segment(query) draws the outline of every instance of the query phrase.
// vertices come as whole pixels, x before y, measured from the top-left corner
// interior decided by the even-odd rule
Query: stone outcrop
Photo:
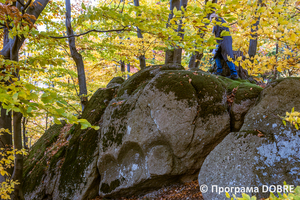
[[[258,188],[259,192],[248,192],[249,195],[256,195],[257,199],[269,197],[269,192],[263,192],[264,186],[278,185],[282,185],[285,180],[287,184],[296,186],[300,184],[300,161],[299,159],[300,151],[299,147],[300,143],[300,131],[288,123],[286,127],[279,116],[285,116],[286,111],[290,111],[294,106],[296,110],[300,110],[300,78],[289,78],[287,79],[281,79],[271,83],[264,89],[254,107],[252,107],[246,115],[242,128],[237,132],[230,133],[207,157],[201,168],[198,179],[200,185],[204,184],[208,186],[208,192],[203,194],[204,199],[215,200],[227,199],[224,192],[220,194],[217,192],[212,192],[212,185],[216,185],[219,187],[249,187]],[[237,193],[236,196],[241,196],[241,193]]]
[[[43,137],[55,137],[40,150],[40,146],[46,141],[41,138],[33,147],[26,161],[24,191],[26,199],[87,199],[99,195],[114,198],[142,193],[175,182],[193,179],[197,174],[206,157],[213,149],[231,131],[233,117],[239,123],[236,127],[241,126],[241,120],[263,89],[246,81],[235,81],[222,77],[218,77],[199,70],[193,71],[184,71],[181,66],[167,65],[169,66],[153,66],[140,71],[121,84],[122,80],[118,78],[111,81],[105,89],[99,89],[90,100],[81,116],[92,124],[100,126],[98,131],[91,129],[81,130],[79,125],[55,125],[55,131],[48,130]],[[227,104],[227,94],[237,87],[235,98],[231,107]],[[235,104],[244,107],[229,111]],[[29,181],[33,179],[37,180],[33,184]],[[252,103],[243,103],[250,99]],[[40,160],[34,160],[38,154]]]

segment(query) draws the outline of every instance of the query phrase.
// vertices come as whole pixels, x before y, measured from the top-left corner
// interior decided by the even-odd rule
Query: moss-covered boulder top
[[[223,77],[219,77],[199,70],[187,71],[180,66],[152,66],[138,72],[125,81],[120,77],[116,77],[108,84],[107,88],[100,88],[89,101],[82,115],[86,119],[93,125],[101,126],[98,131],[91,129],[81,130],[79,125],[62,124],[52,126],[33,147],[25,161],[24,180],[24,193],[26,199],[88,199],[100,195],[114,198],[136,194],[189,177],[196,176],[206,156],[231,130],[231,120],[230,110],[233,103],[238,105],[249,99],[255,100],[263,89],[247,81],[234,81]],[[230,95],[231,101],[227,101]],[[247,110],[241,114],[245,115]]]

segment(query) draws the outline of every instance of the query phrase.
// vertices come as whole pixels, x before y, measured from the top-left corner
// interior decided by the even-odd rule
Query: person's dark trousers
[[[217,66],[217,73],[221,74],[223,70],[220,57],[218,55],[215,59],[215,62]]]
[[[237,75],[237,72],[235,66],[233,62],[228,61],[226,62],[230,70],[232,76],[233,75]]]
[[[217,67],[217,73],[222,73],[223,69],[222,67],[221,60],[220,56],[217,56],[215,59],[215,60]],[[233,62],[228,61],[226,62],[230,70],[232,76],[233,75],[237,75],[237,72],[235,66]]]

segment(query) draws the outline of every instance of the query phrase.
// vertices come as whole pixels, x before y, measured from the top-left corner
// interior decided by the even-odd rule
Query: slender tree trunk
[[[12,178],[14,181],[18,181],[20,184],[15,185],[15,189],[12,198],[14,200],[22,200],[24,199],[23,195],[22,186],[23,163],[23,156],[24,155],[16,153],[18,154],[15,154],[15,164]],[[13,112],[13,125],[14,145],[14,149],[18,151],[20,151],[22,148],[22,130],[21,128],[22,114],[18,112]]]
[[[140,68],[142,69],[146,68],[146,66],[145,55],[143,54],[139,56]],[[137,32],[138,38],[142,39],[143,37],[140,29],[137,27]],[[134,0],[134,6],[139,6],[139,0]]]
[[[189,62],[188,68],[191,69],[195,68],[199,68],[200,64],[200,60],[202,59],[203,55],[203,53],[200,53],[197,51],[193,54],[192,55]]]
[[[130,73],[130,63],[128,63],[127,66],[127,72]],[[128,78],[131,76],[128,74],[127,77]]]
[[[274,79],[278,79],[279,78],[279,74],[277,68],[277,64],[274,69]],[[276,56],[275,54],[276,60],[276,64],[278,59],[279,46],[278,41],[276,44]]]
[[[0,120],[0,128],[2,128],[7,129],[11,134],[12,132],[12,121],[11,112],[8,112],[6,115],[6,109],[3,109],[0,102],[1,113]],[[2,132],[2,135],[0,135],[0,148],[7,149],[5,150],[11,151],[12,143],[12,135],[6,132]],[[5,182],[8,177],[0,175],[0,183]],[[13,168],[10,168],[6,170],[8,172],[9,176],[11,176],[13,172]],[[0,159],[2,159],[1,156]]]
[[[178,47],[176,47],[174,51],[174,59],[173,57],[174,63],[181,64],[182,58],[182,48]],[[182,19],[181,19],[178,26],[178,31],[177,29],[178,34],[181,38],[182,40],[184,37],[184,29],[182,27]],[[180,3],[180,9],[184,8],[185,11],[188,3],[188,0],[181,0]],[[184,11],[182,11],[182,16],[184,13]],[[183,15],[182,18],[184,17]]]
[[[46,129],[45,130],[49,129],[48,128],[48,112],[46,115]]]
[[[257,50],[257,43],[258,41],[257,36],[258,38],[257,34],[258,28],[260,21],[260,14],[256,13],[255,14],[255,15],[259,15],[256,19],[256,23],[251,26],[251,38],[253,38],[254,39],[250,39],[249,47],[248,52],[250,58],[253,63],[253,59],[256,54]],[[262,0],[258,0],[258,6],[262,6]]]
[[[68,39],[69,43],[69,47],[70,49],[71,55],[76,64],[78,76],[79,86],[79,94],[81,99],[82,111],[83,111],[86,104],[87,104],[88,100],[86,96],[87,94],[87,90],[85,73],[83,60],[81,54],[77,52],[75,41],[75,37],[69,37]],[[73,32],[71,24],[71,7],[70,0],[67,0],[65,1],[66,5],[66,21],[67,35],[69,36],[73,35]]]
[[[30,149],[32,145],[31,146],[32,141],[32,137],[29,137],[29,145],[28,143],[29,147]]]
[[[22,126],[23,140],[23,147],[26,149],[28,149],[28,137],[26,135],[26,129],[27,119],[24,117],[23,116],[22,122]]]
[[[173,11],[175,7],[178,11],[180,8],[180,0],[170,0],[170,8],[171,14],[170,12],[167,25],[167,29],[169,26],[169,22],[172,20],[173,16]],[[174,61],[178,61],[176,60],[178,59],[174,60],[175,50],[176,49],[167,49],[165,55],[165,64],[174,64]],[[179,31],[177,30],[176,30],[177,32]],[[176,52],[177,54],[179,53],[177,52]],[[181,64],[180,62],[179,64]]]
[[[125,62],[121,60],[120,62],[121,72],[125,72]]]
[[[191,56],[188,67],[189,69],[198,68],[199,68],[200,62],[200,61],[203,57],[203,53],[198,51],[197,51]],[[205,35],[205,31],[204,33],[200,33],[202,32],[200,28],[199,29],[199,34],[202,39]],[[212,13],[209,13],[207,16],[208,20],[209,18]],[[212,0],[212,3],[217,3],[217,0]],[[208,0],[205,0],[205,4],[207,4]],[[208,23],[206,23],[205,26],[206,28],[208,25]]]
[[[0,119],[0,128],[2,128],[7,129],[11,134],[12,132],[12,122],[11,111],[10,111],[6,114],[7,109],[3,109],[1,102],[0,103],[0,108],[1,112]],[[3,149],[9,148],[9,150],[11,150],[10,148],[12,145],[12,135],[6,132],[3,132],[0,136],[0,148],[4,148]],[[9,32],[7,28],[4,28],[3,47],[7,45],[9,42],[9,38],[8,36]],[[7,177],[3,176],[0,175],[0,183],[4,182]],[[13,168],[9,168],[11,169],[8,169],[8,173],[11,175],[13,171]],[[1,67],[0,70],[2,71]],[[1,156],[0,158],[1,160]]]
[[[12,195],[12,199],[15,200],[23,200],[24,198],[22,188],[23,174],[23,155],[21,154],[15,154],[14,170],[13,171],[12,178],[14,181],[18,181],[20,183],[17,185],[15,185],[14,191]],[[18,112],[13,112],[13,132],[14,150],[20,151],[22,148],[22,113]],[[19,56],[19,51],[20,47],[18,45],[20,41],[20,37],[16,37],[15,41],[12,47],[10,55],[10,59],[18,62]],[[15,68],[14,76],[20,80],[19,73],[19,68]]]

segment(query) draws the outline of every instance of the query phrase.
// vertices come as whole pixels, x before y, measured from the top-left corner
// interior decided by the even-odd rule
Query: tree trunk
[[[180,59],[178,58],[174,59],[176,54],[177,55],[179,54],[179,50],[178,52],[177,50],[175,55],[175,49],[167,49],[165,55],[165,64],[176,64],[178,63],[176,62],[181,60],[181,57]],[[170,0],[170,8],[171,14],[170,12],[167,25],[167,29],[169,27],[169,23],[173,17],[173,11],[175,7],[178,11],[180,8],[180,0]],[[178,32],[178,29],[175,31]],[[179,64],[181,64],[180,62]]]
[[[22,200],[24,199],[23,195],[22,186],[23,163],[23,155],[21,154],[16,153],[15,156],[15,161],[14,170],[13,172],[12,179],[19,182],[19,184],[15,185],[15,189],[13,193],[12,198],[14,200]],[[22,150],[22,130],[21,128],[22,114],[18,112],[13,112],[13,125],[14,145],[14,149],[18,151]]]
[[[120,63],[121,72],[125,72],[125,62],[121,60]]]
[[[181,64],[182,58],[182,48],[178,47],[176,47],[174,51],[174,63]],[[184,37],[184,29],[182,27],[182,19],[181,19],[178,26],[178,31],[177,29],[178,34],[181,38],[182,40]],[[184,13],[182,10],[183,7],[185,11],[188,3],[188,0],[181,0],[180,3],[180,8],[182,12],[182,16]],[[183,15],[182,18],[184,17]]]
[[[251,37],[254,39],[250,39],[249,47],[248,52],[250,58],[253,63],[253,59],[256,54],[257,48],[257,32],[260,21],[260,15],[258,18],[257,16],[256,23],[251,26]],[[258,0],[258,6],[261,6],[262,4],[262,0]],[[257,13],[254,14],[257,15]]]
[[[4,57],[4,59],[12,59],[16,61],[18,61],[18,52],[25,40],[25,37],[16,37],[12,39],[8,39],[8,30],[4,30],[4,35],[3,48],[0,52],[0,55]],[[30,19],[33,24],[34,24],[36,20],[49,2],[49,0],[37,0],[33,2],[33,5],[39,5],[37,6],[29,6],[26,10],[25,12],[23,9],[22,14],[24,14],[25,13],[29,15],[34,15],[35,19],[31,17]],[[8,114],[6,114],[6,110],[0,105],[1,110],[0,123],[0,128],[4,128],[10,130],[8,131],[12,131],[12,123],[11,112],[8,112]],[[7,147],[11,147],[12,143],[12,136],[7,134],[3,134],[5,135],[0,136],[0,138],[2,142],[0,146]],[[18,177],[21,184],[22,182],[22,172],[21,175]],[[16,166],[20,167],[20,163],[18,159],[15,166]],[[18,124],[16,121],[15,125],[21,127],[21,120]],[[21,134],[21,131],[17,134],[20,134],[15,136],[20,138]],[[0,183],[2,183],[4,177],[0,177]],[[20,197],[20,193],[15,193],[19,195]],[[17,172],[20,174],[19,170]],[[7,171],[10,173],[10,170]],[[21,143],[22,145],[22,140]],[[21,156],[23,155],[18,155]]]
[[[189,62],[188,68],[191,69],[199,68],[200,62],[201,58],[202,60],[203,54],[204,53],[199,53],[197,50],[194,55],[193,53],[192,55]]]
[[[130,73],[130,63],[128,63],[127,66],[127,72]],[[127,77],[127,79],[131,76],[128,74]]]
[[[143,54],[139,56],[140,68],[142,69],[146,68],[146,66],[145,55]],[[141,31],[137,26],[137,32],[138,38],[143,38]],[[134,6],[139,6],[139,0],[134,0]]]
[[[197,51],[193,54],[192,55],[190,59],[189,64],[188,66],[190,68],[188,69],[199,68],[200,62],[200,61],[203,57],[203,53],[198,51]],[[201,29],[199,27],[199,34],[202,39],[205,36],[205,32],[201,33]],[[212,13],[209,13],[207,16],[208,20],[209,18]],[[212,3],[217,3],[217,0],[212,0]],[[209,0],[205,0],[205,5],[208,1]],[[206,23],[205,26],[206,28],[208,25],[208,23]]]
[[[0,120],[0,128],[8,129],[9,132],[12,133],[12,121],[11,112],[8,112],[6,115],[6,109],[3,109],[0,102],[1,113]],[[12,135],[6,132],[2,132],[2,135],[0,135],[0,148],[6,149],[9,151],[11,151],[12,143]],[[8,177],[0,175],[0,183],[5,182]],[[13,172],[13,168],[10,168],[6,170],[8,172],[9,176],[11,176]],[[2,159],[1,156],[0,159]]]
[[[22,122],[22,126],[23,140],[23,146],[25,149],[29,149],[28,146],[28,137],[26,135],[26,127],[27,119],[24,117],[23,116]]]
[[[88,100],[86,96],[87,94],[87,90],[85,73],[83,60],[81,54],[77,52],[75,41],[75,37],[69,37],[68,39],[69,43],[69,47],[70,49],[71,55],[76,64],[77,71],[78,75],[79,89],[80,100],[81,98],[82,111],[83,111],[86,104],[87,104]],[[73,35],[73,32],[71,24],[71,7],[70,0],[67,0],[65,1],[66,5],[66,21],[67,35],[69,36]]]

